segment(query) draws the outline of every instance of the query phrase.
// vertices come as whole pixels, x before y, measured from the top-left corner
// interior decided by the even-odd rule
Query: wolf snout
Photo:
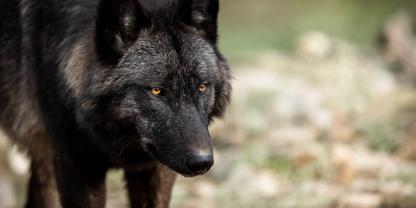
[[[188,157],[186,162],[186,166],[190,172],[191,171],[194,174],[203,174],[209,170],[212,166],[214,163],[213,155],[211,154],[205,155],[207,154],[202,155],[200,154],[196,154]]]

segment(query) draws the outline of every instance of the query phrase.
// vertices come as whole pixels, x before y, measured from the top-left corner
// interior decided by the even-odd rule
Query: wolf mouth
[[[163,163],[158,154],[154,145],[150,143],[145,143],[144,145],[146,150],[150,156],[151,156],[158,161],[162,163]],[[168,167],[174,171],[185,177],[194,177],[200,175],[202,174],[200,173],[192,173],[191,171],[187,170],[183,170],[179,171],[171,168],[172,167],[166,166]]]

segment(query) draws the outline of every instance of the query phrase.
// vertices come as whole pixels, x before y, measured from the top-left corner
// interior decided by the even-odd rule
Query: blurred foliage
[[[396,151],[398,147],[397,134],[399,131],[397,124],[393,119],[391,120],[385,119],[387,120],[381,120],[373,122],[363,123],[358,127],[358,131],[361,131],[366,136],[369,147],[374,150],[379,151],[386,151],[392,153]]]
[[[296,38],[301,34],[312,30],[324,32],[332,36],[340,37],[348,41],[367,47],[375,44],[378,34],[386,18],[399,11],[407,11],[415,16],[416,1],[412,0],[308,0],[260,0],[256,1],[252,0],[221,0],[220,39],[221,47],[230,58],[235,59],[245,59],[264,50],[275,49],[289,51],[293,50]]]

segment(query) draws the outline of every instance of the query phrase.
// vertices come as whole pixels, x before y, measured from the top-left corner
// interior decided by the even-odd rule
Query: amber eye
[[[207,87],[207,85],[205,84],[199,84],[198,87],[197,86],[199,92],[202,93],[206,91]]]
[[[160,87],[153,87],[151,90],[152,94],[155,95],[160,95],[162,90]]]

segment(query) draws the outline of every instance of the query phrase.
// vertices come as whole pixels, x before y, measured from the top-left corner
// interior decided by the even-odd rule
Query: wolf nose
[[[208,171],[212,166],[214,162],[213,157],[211,154],[209,155],[196,155],[190,156],[187,160],[186,165],[189,170],[194,173],[198,174],[202,174]]]

